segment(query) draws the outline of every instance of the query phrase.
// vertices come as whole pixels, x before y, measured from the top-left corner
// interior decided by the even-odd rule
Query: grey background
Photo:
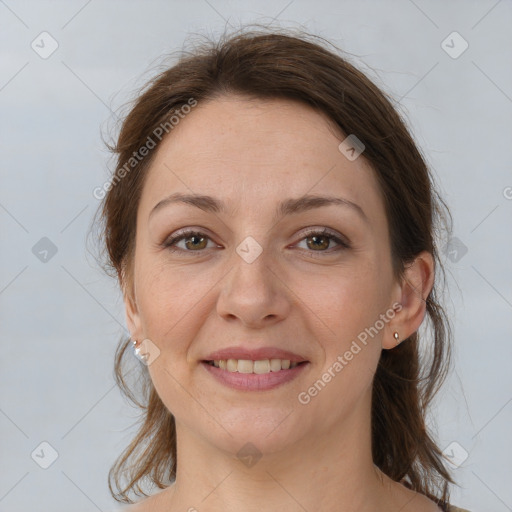
[[[354,61],[397,100],[436,175],[454,216],[455,251],[446,256],[450,289],[448,309],[453,318],[455,339],[455,368],[437,400],[433,412],[440,444],[456,457],[468,458],[453,472],[461,488],[452,488],[452,502],[473,510],[512,511],[511,461],[512,378],[511,374],[512,294],[511,244],[512,182],[510,149],[512,101],[512,1],[329,1],[325,0],[221,1],[28,1],[0,0],[0,124],[1,158],[0,216],[1,238],[0,267],[0,511],[108,511],[117,507],[107,491],[107,470],[134,433],[135,412],[122,400],[112,378],[113,353],[126,321],[116,283],[103,275],[86,249],[86,234],[98,203],[92,192],[108,178],[108,155],[99,136],[115,126],[113,114],[150,75],[161,54],[180,49],[189,33],[220,34],[228,23],[238,29],[241,23],[274,21],[282,26],[299,26],[327,38],[354,55]],[[452,58],[440,44],[456,30],[470,46],[457,58]],[[59,43],[56,52],[44,59],[30,47],[33,40],[42,48],[40,33],[46,31]],[[58,459],[46,470],[37,465],[52,455],[44,440],[58,452]],[[58,252],[33,254],[48,248],[43,236],[52,241]],[[447,41],[453,53],[461,50],[461,40]]]

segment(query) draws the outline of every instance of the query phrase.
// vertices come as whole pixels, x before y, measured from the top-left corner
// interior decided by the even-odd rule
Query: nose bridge
[[[233,269],[229,278],[231,291],[243,296],[245,294],[250,295],[249,290],[253,293],[268,295],[275,283],[269,277],[273,274],[270,268],[272,264],[269,246],[264,246],[264,241],[260,238],[261,243],[251,236],[248,236],[236,247],[231,262]]]
[[[286,314],[287,306],[287,300],[281,283],[276,274],[276,267],[273,263],[271,250],[264,246],[263,237],[261,245],[254,237],[247,236],[234,250],[229,261],[231,269],[224,280],[218,301],[218,311],[220,315],[236,316],[245,323],[255,323],[260,322],[269,317],[276,318]]]

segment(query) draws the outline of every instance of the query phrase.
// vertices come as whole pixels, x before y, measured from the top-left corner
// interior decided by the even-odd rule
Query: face
[[[337,431],[365,400],[369,412],[369,392],[383,342],[392,336],[387,319],[398,289],[392,274],[388,228],[383,202],[374,173],[362,155],[351,162],[337,147],[345,137],[336,131],[325,116],[300,103],[282,100],[252,100],[230,96],[199,104],[163,141],[148,172],[138,210],[136,244],[133,263],[133,296],[126,297],[128,323],[134,340],[149,339],[161,352],[148,368],[159,397],[176,418],[177,424],[203,440],[234,453],[249,440],[263,452],[271,452]],[[204,361],[227,359],[233,346],[246,352],[233,353],[235,360],[294,359],[302,363],[292,369],[282,369],[265,373],[247,374],[243,371],[269,371],[265,361],[248,368],[241,362],[235,379],[229,370],[212,366]],[[176,194],[210,196],[214,200],[191,201],[169,200]],[[303,201],[308,196],[338,198],[337,202]],[[229,352],[215,356],[211,353],[225,349]]]

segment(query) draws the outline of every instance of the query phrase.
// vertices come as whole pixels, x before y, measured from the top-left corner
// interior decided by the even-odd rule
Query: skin
[[[432,287],[434,276],[432,255],[420,253],[400,283],[392,273],[388,226],[383,201],[374,173],[363,155],[351,162],[337,148],[344,138],[324,115],[300,103],[286,100],[251,100],[231,95],[199,104],[173,130],[159,148],[148,175],[139,204],[132,280],[124,290],[128,325],[134,340],[150,339],[161,353],[148,368],[159,397],[176,418],[178,463],[176,483],[133,507],[134,511],[204,510],[213,511],[286,511],[439,512],[434,502],[389,479],[372,463],[370,431],[371,387],[380,352],[395,348],[394,331],[404,340],[418,329],[425,316],[425,300]],[[298,378],[271,391],[236,391],[220,384],[199,364],[211,351],[233,345],[275,346],[301,354],[310,363]],[[297,400],[351,345],[354,339],[398,302],[402,307],[355,357],[305,406]],[[273,220],[275,208],[282,200],[307,194],[338,196],[358,204],[366,214],[367,222],[351,208],[330,205]],[[191,205],[171,204],[149,215],[154,205],[174,192],[206,194],[227,202],[227,213],[206,212]],[[328,228],[351,241],[348,250],[322,239],[316,249],[305,228]],[[181,251],[172,252],[161,244],[180,228],[198,229],[208,237],[203,244],[189,238],[177,243]],[[263,252],[250,265],[237,254],[236,247],[249,235],[259,243]],[[235,454],[250,441],[263,457],[249,468]]]

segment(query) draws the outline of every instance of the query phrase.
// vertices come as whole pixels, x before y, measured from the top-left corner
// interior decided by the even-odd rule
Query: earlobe
[[[136,340],[143,339],[142,331],[141,326],[140,316],[136,302],[134,297],[130,293],[124,292],[124,298],[125,312],[127,323],[128,328],[131,334],[132,339]]]
[[[384,335],[382,341],[382,349],[392,349],[399,345],[405,338],[405,337],[401,335],[400,326],[401,319],[400,314],[403,308],[402,304],[395,302],[392,308],[394,315],[388,325],[386,330],[384,331]]]
[[[426,300],[432,289],[434,282],[434,261],[430,252],[422,251],[411,264],[406,267],[404,278],[400,286],[401,300],[400,299],[401,308],[389,325],[389,329],[384,334],[381,346],[385,349],[391,349],[416,332],[419,328],[424,319],[426,312]]]

